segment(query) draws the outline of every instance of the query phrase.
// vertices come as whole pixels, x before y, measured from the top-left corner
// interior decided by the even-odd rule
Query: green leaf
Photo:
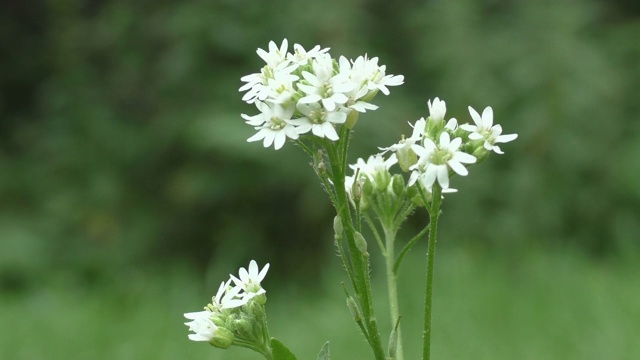
[[[295,356],[284,344],[275,338],[271,338],[270,344],[271,346],[273,358],[275,360],[298,360]]]
[[[330,355],[329,348],[329,341],[327,341],[323,346],[320,351],[318,355],[317,360],[330,360],[329,355]]]

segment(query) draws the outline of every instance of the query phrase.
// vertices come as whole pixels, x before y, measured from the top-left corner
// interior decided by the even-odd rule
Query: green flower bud
[[[351,110],[348,115],[344,125],[348,129],[353,129],[359,118],[359,112],[355,110]]]
[[[417,163],[418,159],[417,154],[410,148],[404,148],[397,151],[396,154],[398,159],[398,163],[401,169],[405,172],[410,172],[409,168]]]
[[[232,332],[222,327],[218,327],[215,332],[212,339],[209,342],[212,346],[223,349],[228,349],[232,344],[234,340],[234,336]]]
[[[472,155],[477,159],[476,163],[479,163],[483,161],[489,156],[490,152],[489,150],[485,149],[483,145],[485,143],[483,142],[473,151]]]
[[[341,217],[338,215],[337,214],[334,218],[333,225],[336,239],[340,239],[342,238],[343,230],[344,232],[343,226],[341,221]]]
[[[350,312],[353,318],[356,322],[358,322],[362,320],[362,316],[358,306],[355,301],[351,296],[347,296],[347,305]]]
[[[398,338],[398,328],[400,320],[400,318],[398,318],[395,325],[390,334],[388,349],[388,353],[389,355],[388,359],[395,359],[397,354]]]
[[[381,192],[385,190],[387,188],[391,181],[391,176],[389,172],[387,171],[379,171],[375,173],[374,178],[374,183],[375,189],[377,192]]]
[[[395,174],[392,178],[392,184],[391,188],[394,195],[398,198],[402,198],[406,191],[405,181],[402,175],[398,174]]]
[[[354,238],[355,244],[358,249],[363,255],[367,255],[367,243],[362,234],[361,233],[356,231],[354,234]]]
[[[246,340],[250,341],[254,339],[253,327],[253,323],[249,318],[244,317],[241,319],[235,321],[235,330],[242,339]]]

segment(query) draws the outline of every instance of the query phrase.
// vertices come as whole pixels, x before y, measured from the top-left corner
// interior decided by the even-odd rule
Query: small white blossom
[[[211,305],[213,309],[218,311],[224,309],[235,308],[243,305],[247,302],[238,297],[239,294],[242,289],[238,287],[230,287],[231,280],[230,278],[227,282],[222,282],[216,294],[212,299],[212,303]]]
[[[295,127],[292,123],[291,118],[294,112],[293,106],[286,106],[279,104],[269,104],[257,101],[256,105],[262,113],[251,117],[245,114],[240,115],[246,120],[248,124],[254,126],[258,132],[246,140],[249,142],[263,140],[264,147],[269,147],[273,144],[276,150],[280,149],[284,144],[287,137],[294,140],[298,138],[299,134]]]
[[[328,53],[329,48],[321,49],[319,45],[317,45],[307,52],[302,46],[298,44],[294,44],[294,54],[289,53],[287,56],[288,60],[299,65],[303,65],[307,64],[308,60],[313,59],[317,57],[322,54]]]
[[[514,140],[517,138],[517,134],[510,134],[502,135],[502,127],[499,125],[493,125],[493,111],[491,107],[486,107],[481,116],[473,108],[469,106],[469,111],[475,125],[465,124],[460,126],[461,129],[471,132],[469,135],[469,139],[474,140],[484,140],[484,149],[500,154],[503,154],[500,148],[494,143],[506,143]]]
[[[379,148],[384,153],[388,151],[399,152],[407,152],[411,149],[413,145],[419,143],[423,139],[426,126],[426,119],[422,118],[417,120],[414,125],[409,125],[413,127],[413,132],[410,138],[402,138],[399,143],[390,146],[386,148]]]
[[[444,120],[444,118],[446,111],[446,103],[437,97],[433,100],[433,104],[429,99],[428,102],[428,106],[431,120],[438,123]]]
[[[349,166],[355,173],[359,173],[359,176],[367,176],[369,180],[373,181],[376,174],[380,172],[387,172],[389,168],[398,162],[396,155],[392,154],[389,158],[385,160],[382,154],[370,155],[366,162],[360,157],[355,164]]]
[[[419,157],[418,162],[410,168],[413,172],[410,177],[409,185],[413,185],[416,181],[420,181],[424,188],[431,189],[436,179],[443,189],[449,188],[449,177],[448,173],[450,168],[456,173],[462,176],[466,176],[468,172],[464,164],[476,163],[475,157],[458,150],[462,142],[462,138],[456,138],[451,142],[449,133],[443,132],[440,137],[438,146],[429,138],[424,138],[424,146],[414,145],[412,148]]]
[[[352,190],[355,182],[357,181],[362,185],[362,177],[366,177],[373,182],[377,174],[389,171],[390,167],[397,163],[398,161],[396,154],[392,154],[389,158],[385,160],[382,154],[376,154],[369,157],[366,162],[360,157],[355,164],[348,165],[354,172],[354,176],[345,176],[345,186],[348,196],[352,199]]]
[[[266,51],[260,48],[257,49],[257,53],[266,63],[270,68],[275,68],[286,60],[287,54],[288,42],[285,37],[279,49],[274,41],[270,41],[269,46],[269,52]]]
[[[189,334],[188,336],[190,340],[195,341],[211,341],[215,334],[218,328],[211,319],[211,317],[214,314],[210,311],[205,310],[205,311],[186,313],[185,312],[184,317],[193,321],[187,322],[186,321],[185,325],[189,326],[189,330],[194,332],[194,334]]]
[[[306,71],[302,71],[302,75],[308,84],[298,84],[298,88],[308,95],[299,100],[299,103],[306,104],[321,101],[323,106],[330,111],[334,111],[338,105],[343,105],[350,99],[344,94],[356,88],[357,84],[351,82],[347,74],[343,73],[333,74],[333,61],[329,55],[324,54],[313,61],[313,66],[314,74]]]
[[[321,137],[325,137],[336,142],[339,138],[334,126],[334,124],[341,124],[345,122],[347,117],[346,113],[342,111],[329,111],[324,108],[318,103],[304,104],[306,103],[298,103],[298,110],[305,116],[301,118],[292,120],[291,123],[296,125],[297,130],[301,135],[310,131],[316,136]]]
[[[248,270],[243,267],[239,268],[239,278],[232,275],[230,275],[231,279],[237,287],[241,288],[244,292],[242,295],[243,300],[247,301],[257,295],[266,293],[266,290],[261,287],[261,281],[264,279],[269,268],[269,264],[265,265],[262,270],[259,270],[257,263],[253,260],[251,260]]]

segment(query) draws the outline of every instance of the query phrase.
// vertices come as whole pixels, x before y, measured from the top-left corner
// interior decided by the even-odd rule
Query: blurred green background
[[[349,318],[339,284],[344,279],[332,247],[331,208],[302,152],[290,145],[276,152],[245,140],[254,132],[239,116],[257,112],[241,100],[239,77],[258,71],[262,63],[254,51],[271,40],[330,47],[332,56],[378,55],[390,74],[404,74],[406,84],[374,99],[381,109],[362,116],[352,140],[351,161],[397,141],[410,122],[427,115],[426,100],[438,96],[447,101],[448,115],[469,123],[468,104],[479,110],[490,104],[506,132],[520,135],[466,178],[453,180],[460,193],[446,197],[442,219],[435,280],[434,359],[640,359],[640,53],[640,3],[634,0],[440,1],[327,0],[306,2],[286,0],[135,1],[99,0],[70,1],[4,0],[0,6],[0,359],[256,359],[244,349],[225,351],[189,342],[181,313],[200,309],[227,275],[252,259],[273,265],[266,281],[272,332],[304,359],[313,358],[326,339],[332,341],[334,359],[359,359],[370,354]],[[408,359],[418,359],[424,263],[420,244],[403,267],[401,285]],[[380,313],[387,299],[377,257],[373,273]],[[424,223],[424,213],[418,212],[405,229],[407,237]]]

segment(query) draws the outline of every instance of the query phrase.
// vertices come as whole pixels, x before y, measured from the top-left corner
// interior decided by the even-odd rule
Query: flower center
[[[286,122],[282,119],[275,116],[274,116],[270,118],[270,123],[269,128],[276,131],[283,129],[286,125]]]
[[[445,149],[438,149],[433,152],[433,153],[429,159],[431,163],[438,165],[442,165],[447,163],[453,156],[453,155],[449,150]]]

